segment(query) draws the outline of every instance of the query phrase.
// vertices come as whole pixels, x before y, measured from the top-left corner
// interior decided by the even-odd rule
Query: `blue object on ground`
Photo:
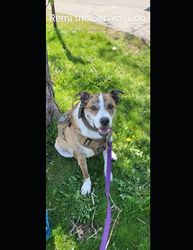
[[[48,214],[48,210],[46,210],[46,239],[47,241],[50,237],[51,233],[51,231],[49,223]]]

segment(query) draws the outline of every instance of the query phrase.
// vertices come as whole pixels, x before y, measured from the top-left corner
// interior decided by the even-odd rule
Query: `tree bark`
[[[58,107],[55,102],[54,97],[53,82],[51,81],[51,77],[50,75],[48,62],[47,51],[46,52],[46,126],[48,126],[51,122],[53,118],[57,120],[60,114]]]
[[[54,1],[55,0],[51,1],[50,5],[51,3],[51,11],[55,18],[53,20],[53,24],[54,28],[57,28],[56,16],[55,9]]]

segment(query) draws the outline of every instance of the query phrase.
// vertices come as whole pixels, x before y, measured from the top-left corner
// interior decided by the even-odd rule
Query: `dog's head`
[[[111,130],[113,117],[115,113],[117,105],[120,99],[119,94],[124,93],[120,90],[114,90],[109,93],[91,94],[87,92],[82,92],[78,95],[80,95],[81,102],[84,106],[84,111],[86,119],[87,119],[91,126],[95,127],[98,131],[100,135],[105,136],[107,136]]]

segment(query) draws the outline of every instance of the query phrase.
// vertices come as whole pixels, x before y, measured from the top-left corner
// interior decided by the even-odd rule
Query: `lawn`
[[[150,109],[150,47],[139,39],[128,34],[111,30],[103,26],[87,22],[80,22],[58,23],[58,31],[54,30],[51,22],[47,20],[46,36],[48,56],[51,76],[54,83],[55,99],[62,113],[69,110],[76,94],[83,90],[94,93],[103,92],[108,92],[114,89],[120,89],[124,91],[114,119],[113,130],[113,149],[118,157],[118,161],[113,163],[112,169],[114,178],[111,184],[112,224],[113,229],[108,250],[150,250]],[[99,250],[106,212],[106,202],[104,189],[103,160],[101,155],[88,159],[88,167],[92,182],[92,194],[85,197],[80,195],[80,188],[82,184],[82,174],[75,160],[62,158],[54,149],[54,144],[57,133],[55,122],[47,130],[46,146],[47,178],[47,185],[46,205],[49,210],[49,216],[52,229],[52,236],[47,242],[46,250]]]

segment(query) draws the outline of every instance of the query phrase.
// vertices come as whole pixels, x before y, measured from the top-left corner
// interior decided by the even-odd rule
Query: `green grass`
[[[111,185],[111,196],[114,203],[112,214],[113,224],[120,210],[121,210],[112,234],[108,250],[145,250],[150,249],[150,165],[149,147],[150,141],[149,137],[150,121],[149,102],[150,48],[139,39],[127,34],[110,30],[102,26],[87,22],[58,23],[58,33],[53,28],[52,24],[47,20],[47,46],[51,76],[54,83],[55,97],[61,111],[64,112],[70,108],[74,97],[77,93],[83,90],[91,92],[108,92],[114,89],[120,89],[124,91],[113,124],[114,137],[113,148],[118,157],[118,161],[113,163],[113,173],[114,179]],[[47,243],[47,250],[67,250],[78,249],[82,250],[99,249],[102,233],[100,229],[95,237],[87,238],[93,233],[92,224],[96,230],[104,226],[106,210],[106,202],[104,190],[103,163],[102,156],[93,157],[87,161],[92,182],[93,194],[86,197],[80,196],[80,189],[82,182],[82,175],[75,159],[65,159],[58,155],[54,148],[54,144],[57,133],[56,125],[54,122],[47,130],[47,158],[47,194],[46,199],[52,231],[52,236]],[[76,234],[76,230],[70,231],[73,227],[73,223],[77,223],[77,227],[87,228],[81,237]]]

